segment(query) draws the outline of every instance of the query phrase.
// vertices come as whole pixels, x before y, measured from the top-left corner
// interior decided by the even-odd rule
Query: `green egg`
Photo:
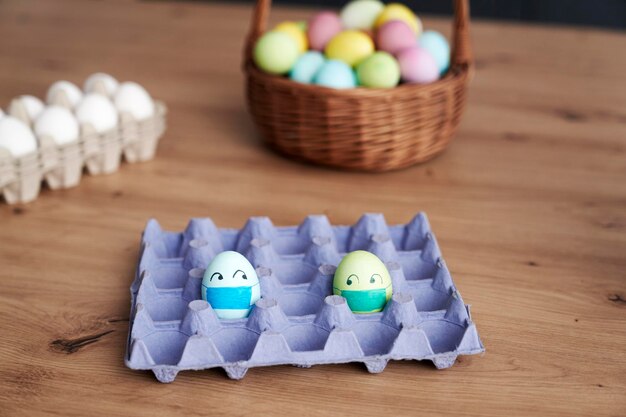
[[[395,87],[398,83],[400,79],[400,68],[396,59],[387,52],[380,51],[373,54],[361,62],[357,68],[357,76],[360,84],[367,87],[376,88],[388,88]]]
[[[268,73],[273,74],[285,74],[290,71],[297,59],[299,54],[298,45],[290,36],[285,33],[277,31],[270,31],[261,36],[255,45],[253,55],[254,61],[259,68]]]
[[[390,275],[383,262],[375,255],[366,251],[359,250],[347,254],[340,263],[334,275],[333,286],[333,293],[345,298],[351,310],[355,313],[361,314],[381,312],[392,294],[392,284]]]

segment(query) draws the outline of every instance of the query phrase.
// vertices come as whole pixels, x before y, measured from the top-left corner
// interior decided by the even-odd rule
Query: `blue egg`
[[[327,60],[322,66],[314,77],[314,83],[321,86],[338,89],[347,89],[356,87],[356,76],[352,68],[342,61],[336,60]]]
[[[450,47],[445,37],[440,32],[430,30],[422,33],[418,40],[420,46],[430,52],[430,54],[434,57],[441,75],[449,69],[450,59]]]
[[[323,54],[318,51],[310,51],[301,55],[296,62],[290,73],[290,78],[295,81],[308,84],[312,82],[315,75],[323,65],[325,61]]]

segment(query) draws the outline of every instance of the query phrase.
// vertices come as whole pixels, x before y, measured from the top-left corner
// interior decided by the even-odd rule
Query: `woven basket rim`
[[[415,94],[427,93],[445,88],[449,84],[458,81],[462,81],[471,76],[471,68],[466,65],[458,65],[449,69],[442,77],[435,81],[427,84],[407,83],[403,83],[391,88],[374,88],[361,86],[345,89],[338,89],[312,84],[299,83],[283,75],[270,74],[261,70],[253,63],[248,61],[245,66],[245,71],[248,75],[272,84],[275,86],[280,86],[291,89],[296,89],[303,93],[316,94],[322,94],[326,96],[336,96],[346,98],[352,97],[356,98],[379,97],[395,93],[402,94],[412,90]]]

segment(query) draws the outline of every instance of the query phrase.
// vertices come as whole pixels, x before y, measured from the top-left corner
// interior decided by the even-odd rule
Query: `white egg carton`
[[[35,200],[40,192],[42,181],[46,182],[51,189],[64,189],[79,185],[84,168],[91,175],[115,173],[119,168],[122,157],[129,163],[146,161],[154,158],[158,143],[165,130],[167,108],[163,102],[154,99],[154,112],[152,116],[141,120],[136,119],[130,112],[118,111],[119,122],[114,128],[100,133],[89,123],[80,123],[79,140],[59,146],[50,136],[42,135],[37,136],[38,146],[36,151],[15,158],[10,151],[0,145],[0,192],[8,204],[25,203]],[[10,104],[6,115],[17,118],[33,129],[34,121],[22,99],[16,98]],[[75,102],[71,100],[65,90],[49,91],[47,105],[59,105],[73,111]],[[102,80],[98,80],[90,85],[90,91],[109,97],[110,91]],[[5,117],[0,111],[0,118]]]

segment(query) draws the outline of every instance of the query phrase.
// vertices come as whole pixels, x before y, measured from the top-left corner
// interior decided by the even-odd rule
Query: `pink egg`
[[[398,53],[397,57],[400,67],[401,77],[404,82],[425,84],[435,81],[439,78],[439,71],[438,66],[433,56],[425,49],[418,46],[414,46],[403,50]]]
[[[314,50],[323,51],[327,43],[338,33],[342,30],[342,24],[339,15],[330,11],[323,11],[313,16],[308,23],[308,36],[310,48]]]
[[[378,49],[395,55],[402,50],[413,46],[417,44],[417,40],[414,32],[405,22],[398,20],[391,20],[379,28],[376,35],[376,42]]]

